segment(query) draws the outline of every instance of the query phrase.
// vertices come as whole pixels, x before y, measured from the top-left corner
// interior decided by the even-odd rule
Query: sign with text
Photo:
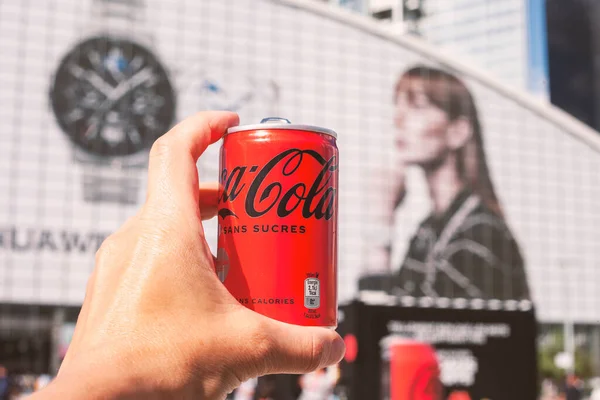
[[[490,399],[530,400],[536,397],[536,383],[537,371],[535,347],[536,324],[533,310],[446,309],[418,307],[369,305],[359,302],[354,302],[341,308],[345,317],[340,325],[340,333],[345,337],[357,337],[357,353],[341,362],[341,373],[350,399],[379,399],[402,400],[424,399],[443,400],[460,398],[473,400]]]

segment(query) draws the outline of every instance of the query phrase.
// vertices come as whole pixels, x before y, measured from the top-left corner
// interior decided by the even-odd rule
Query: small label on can
[[[316,309],[320,307],[320,282],[318,278],[306,278],[304,284],[304,304],[306,308],[312,309]]]

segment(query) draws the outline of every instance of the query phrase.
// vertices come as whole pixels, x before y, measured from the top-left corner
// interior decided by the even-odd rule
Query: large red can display
[[[218,249],[216,267],[218,276],[233,296],[243,305],[266,316],[291,324],[333,327],[337,327],[337,271],[338,165],[339,161],[335,132],[325,128],[292,124],[283,118],[266,118],[259,124],[230,128],[224,137],[220,155],[220,186],[218,212]]]
[[[386,400],[442,400],[442,386],[440,380],[440,369],[434,349],[428,344],[394,335],[381,339],[382,371],[382,388],[381,399]]]

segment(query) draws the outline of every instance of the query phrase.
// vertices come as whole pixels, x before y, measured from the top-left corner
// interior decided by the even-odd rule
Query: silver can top
[[[333,130],[317,126],[293,124],[287,119],[278,117],[269,117],[261,120],[262,121],[258,124],[243,125],[229,128],[226,133],[227,134],[252,130],[270,129],[291,130],[296,130],[314,132],[328,135],[337,139],[337,133]]]

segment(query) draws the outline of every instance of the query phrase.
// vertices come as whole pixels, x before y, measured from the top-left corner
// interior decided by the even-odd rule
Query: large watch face
[[[125,156],[147,149],[160,136],[168,130],[175,116],[175,96],[166,72],[151,52],[138,44],[125,39],[106,37],[95,37],[82,42],[64,57],[57,69],[51,91],[52,106],[59,125],[74,143],[89,153],[100,156]]]

